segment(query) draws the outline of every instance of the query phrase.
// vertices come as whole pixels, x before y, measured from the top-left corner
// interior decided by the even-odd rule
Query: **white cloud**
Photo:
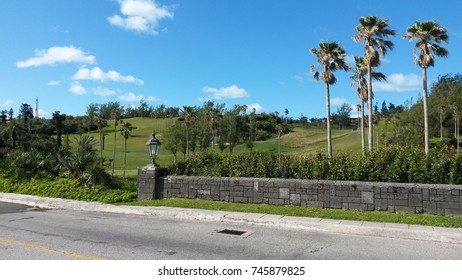
[[[158,34],[157,28],[161,19],[168,18],[172,19],[174,15],[171,8],[164,6],[160,6],[153,0],[117,0],[120,4],[120,9],[122,16],[118,15],[114,15],[107,18],[110,24],[127,30],[150,34],[154,35]]]
[[[396,73],[388,76],[386,82],[373,82],[373,91],[393,92],[397,92],[416,91],[420,90],[422,85],[422,78],[416,74],[410,73],[412,74],[406,74]]]
[[[87,93],[87,91],[81,83],[77,82],[72,82],[69,89],[70,92],[77,95],[83,95]]]
[[[93,94],[101,96],[106,97],[117,94],[116,93],[116,91],[108,88],[105,88],[101,86],[98,87],[93,89]]]
[[[60,83],[62,82],[53,80],[51,81],[50,81],[46,84],[49,86],[56,86],[60,85]]]
[[[144,96],[141,94],[137,95],[131,92],[128,93],[120,96],[119,95],[119,99],[126,102],[138,102],[142,99],[144,99]]]
[[[223,88],[217,88],[203,87],[202,90],[205,93],[211,94],[212,99],[233,99],[249,97],[250,96],[248,92],[246,90],[235,85],[231,85],[231,86]]]
[[[336,98],[331,98],[330,102],[331,106],[337,106],[339,107],[343,105],[345,103],[350,104],[352,103],[347,100],[347,99],[335,97]]]
[[[151,101],[156,102],[161,100],[152,96],[148,96],[146,99],[147,101]]]
[[[150,101],[159,101],[161,100],[152,96],[149,96],[145,98],[143,94],[141,94],[137,95],[131,92],[130,92],[123,95],[119,96],[119,99],[126,102],[140,102],[141,100]]]
[[[44,109],[39,109],[38,112],[39,118],[48,118],[49,114],[48,112],[43,110]]]
[[[9,107],[14,104],[14,101],[12,99],[8,99],[4,101],[1,101],[0,103],[0,107]]]
[[[110,81],[128,83],[132,83],[143,84],[144,82],[143,80],[136,78],[131,75],[125,76],[121,75],[118,71],[111,70],[106,73],[102,69],[98,67],[94,67],[93,69],[83,68],[79,69],[77,73],[73,77],[74,80],[95,80],[103,82],[106,81]]]
[[[247,105],[249,113],[250,112],[252,112],[254,108],[256,112],[259,113],[263,112],[264,108],[258,103],[255,103]]]
[[[95,57],[85,53],[81,50],[73,46],[58,47],[54,46],[56,47],[51,47],[46,50],[39,50],[35,52],[36,56],[23,61],[16,62],[16,66],[20,68],[32,67],[36,67],[44,65],[54,65],[60,63],[70,63],[95,64]]]

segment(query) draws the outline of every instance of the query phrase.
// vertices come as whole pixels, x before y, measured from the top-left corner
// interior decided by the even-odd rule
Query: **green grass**
[[[330,219],[337,219],[376,222],[389,223],[412,224],[419,225],[445,227],[458,228],[462,228],[462,217],[429,215],[423,214],[409,214],[382,212],[345,210],[335,209],[328,209],[308,208],[289,206],[277,206],[262,204],[246,204],[212,201],[184,199],[164,199],[158,200],[142,201],[119,204],[117,205],[146,206],[150,206],[157,207],[162,206],[184,208],[189,208],[237,212],[258,213],[281,215],[301,217],[316,217]]]
[[[150,137],[153,130],[158,131],[158,137],[162,143],[163,134],[177,119],[130,118],[123,120],[132,124],[136,129],[132,131],[133,136],[128,139],[127,146],[127,161],[126,176],[136,176],[138,168],[149,164],[150,160],[147,153],[147,149],[145,144]],[[299,154],[311,154],[319,152],[325,152],[327,148],[326,128],[302,126],[296,126],[292,132],[283,136],[281,140],[281,153],[293,155]],[[338,152],[360,152],[360,136],[359,131],[355,131],[351,129],[333,129],[332,132],[334,154]],[[123,175],[124,148],[124,140],[118,125],[116,135],[116,144],[115,175]],[[104,127],[105,139],[105,148],[103,152],[103,157],[107,159],[113,159],[114,137],[114,121],[108,120],[108,127]],[[275,137],[265,141],[259,141],[254,143],[254,151],[278,153],[279,140]],[[158,163],[162,166],[167,166],[174,162],[174,158],[171,152],[161,148],[158,158]],[[248,151],[244,144],[240,144],[234,148],[234,153],[244,152]],[[99,136],[97,130],[89,133],[99,141]],[[181,159],[183,155],[179,153],[177,158]],[[225,149],[225,153],[229,152]]]

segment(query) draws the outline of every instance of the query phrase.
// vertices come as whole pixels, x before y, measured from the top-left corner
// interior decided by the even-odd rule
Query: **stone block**
[[[426,213],[433,214],[437,214],[437,202],[429,201],[423,201],[423,211]]]
[[[391,206],[408,206],[408,200],[406,199],[389,199],[388,201],[388,205]]]
[[[341,190],[343,191],[337,191],[333,194],[337,196],[342,196],[344,197],[349,196],[349,192],[345,190]]]
[[[248,203],[249,201],[248,197],[234,197],[233,200],[233,202],[238,203]]]
[[[306,203],[306,207],[311,208],[323,208],[324,206],[323,202],[321,201],[307,201]]]
[[[460,209],[460,203],[456,202],[437,202],[437,208],[452,209]]]
[[[375,210],[382,211],[386,211],[388,208],[388,200],[386,199],[375,199]]]
[[[254,193],[253,197],[251,201],[253,202],[251,203],[263,203],[264,201],[264,197],[262,193]]]
[[[279,198],[279,194],[278,193],[270,192],[266,192],[264,193],[263,194],[264,198],[275,198],[275,199]]]
[[[289,188],[280,188],[279,191],[279,198],[284,199],[289,199],[290,192]]]
[[[356,203],[348,203],[348,208],[346,209],[355,210],[360,210],[364,211],[367,210],[367,206],[366,204]]]
[[[291,205],[295,205],[300,206],[301,202],[301,195],[299,194],[291,194],[289,200]]]
[[[422,207],[423,205],[423,203],[422,194],[409,194],[409,206],[412,207]]]
[[[395,212],[400,213],[416,213],[416,209],[415,207],[401,206],[395,206]]]
[[[344,200],[341,200],[345,203],[362,203],[362,199],[359,197],[343,197],[342,199]]]
[[[330,200],[329,206],[330,208],[341,209],[342,207],[342,197],[331,197]]]
[[[445,215],[458,216],[462,216],[462,209],[446,209],[445,211]]]
[[[268,201],[268,204],[273,205],[284,205],[285,203],[284,199],[272,198],[271,197]]]
[[[230,200],[229,191],[221,191],[220,194],[220,199],[221,201],[225,201],[229,202]]]
[[[367,192],[363,191],[362,193],[361,191],[361,203],[369,204],[373,204],[374,202],[374,193],[372,192]]]

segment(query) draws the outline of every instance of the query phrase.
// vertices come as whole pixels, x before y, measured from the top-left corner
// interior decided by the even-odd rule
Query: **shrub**
[[[124,189],[108,189],[102,186],[98,186],[83,188],[80,186],[80,182],[76,179],[69,178],[43,179],[31,179],[30,181],[20,182],[7,178],[0,178],[0,192],[16,193],[48,197],[72,199],[87,201],[97,201],[106,203],[127,202],[135,201],[137,196],[136,191]]]
[[[427,157],[422,149],[395,147],[389,149],[369,152],[364,156],[357,154],[339,154],[330,159],[324,154],[319,153],[314,155],[296,156],[283,155],[279,158],[275,154],[252,152],[233,155],[224,155],[211,152],[199,154],[188,160],[182,160],[170,166],[170,174],[175,175],[202,176],[247,177],[287,178],[323,180],[345,180],[391,182],[406,183],[423,183],[458,184],[462,183],[462,156],[451,151],[439,150],[434,150]]]

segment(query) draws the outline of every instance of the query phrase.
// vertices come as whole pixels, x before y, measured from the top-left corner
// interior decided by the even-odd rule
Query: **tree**
[[[124,141],[124,156],[123,173],[123,177],[125,177],[126,166],[127,158],[127,141],[130,136],[133,129],[136,129],[136,127],[133,127],[131,123],[127,122],[121,121],[121,134],[123,135]]]
[[[434,55],[441,57],[446,57],[449,52],[438,44],[447,43],[449,38],[447,32],[447,30],[434,21],[426,21],[422,22],[416,21],[416,23],[408,28],[407,33],[403,35],[403,38],[412,41],[417,41],[413,49],[415,63],[422,68],[423,90],[424,120],[424,138],[425,152],[428,156],[429,150],[429,142],[430,144],[429,136],[428,113],[428,101],[427,78],[427,68],[434,66],[435,59]]]
[[[180,122],[176,122],[171,126],[170,126],[163,136],[165,140],[163,146],[164,148],[172,153],[174,157],[174,162],[176,162],[177,158],[177,153],[182,152],[186,157],[186,149],[184,133],[184,128]]]
[[[193,119],[194,111],[193,107],[187,106],[183,106],[182,115],[182,117],[181,118],[184,124],[185,128],[185,132],[186,152],[186,157],[189,158],[189,138],[190,128],[192,124]]]
[[[393,30],[388,28],[389,24],[387,19],[381,19],[375,16],[369,16],[367,17],[361,17],[358,24],[355,29],[356,31],[356,35],[352,37],[355,42],[363,43],[365,48],[364,61],[366,65],[368,78],[367,81],[368,97],[368,112],[369,116],[368,123],[369,136],[368,147],[369,151],[373,149],[373,114],[372,103],[373,99],[372,80],[372,67],[376,67],[380,65],[380,57],[385,57],[388,49],[392,50],[394,46],[393,42],[383,39],[386,37],[393,36],[397,33]]]
[[[60,148],[62,142],[63,126],[63,122],[65,121],[66,117],[66,115],[65,114],[61,114],[60,111],[54,111],[52,115],[52,122],[54,125],[56,130],[57,136],[57,144]]]
[[[319,44],[319,49],[313,48],[309,51],[316,56],[318,67],[322,68],[321,80],[324,82],[326,89],[326,117],[327,129],[328,151],[328,157],[331,158],[332,156],[332,140],[330,122],[330,85],[336,84],[336,79],[333,72],[337,70],[342,70],[347,71],[349,68],[345,62],[346,53],[344,49],[336,42],[322,42],[322,40]],[[320,75],[319,71],[315,71],[314,78],[318,81]],[[314,71],[316,66],[317,65],[313,64],[310,70]]]
[[[30,120],[33,119],[34,115],[33,114],[33,109],[30,105],[26,104],[22,104],[20,107],[19,112],[19,118],[23,120],[24,124],[25,127],[30,130]]]
[[[284,110],[285,118],[285,125],[289,124],[288,123],[288,118],[289,110],[287,108]]]
[[[345,128],[350,126],[350,119],[352,108],[351,104],[346,103],[342,103],[340,107],[338,107],[336,113],[335,112],[335,117],[340,128]]]
[[[8,112],[9,120],[11,121],[13,118],[14,112],[12,108],[10,108],[10,110]]]
[[[116,151],[116,147],[117,131],[117,127],[119,123],[119,121],[121,117],[122,111],[123,109],[122,108],[117,106],[118,107],[113,107],[113,111],[111,113],[111,118],[114,119],[114,143],[113,152],[112,167],[112,171],[111,176],[115,175],[114,174],[115,163]]]
[[[361,111],[360,125],[361,133],[361,140],[362,154],[365,155],[365,139],[364,116],[364,104],[368,99],[368,84],[364,76],[367,74],[367,65],[362,57],[355,56],[355,67],[352,69],[353,75],[349,77],[352,81],[352,87],[354,87],[357,82],[357,93],[361,103],[358,107]],[[372,78],[376,80],[386,80],[386,76],[379,72],[371,72]]]

